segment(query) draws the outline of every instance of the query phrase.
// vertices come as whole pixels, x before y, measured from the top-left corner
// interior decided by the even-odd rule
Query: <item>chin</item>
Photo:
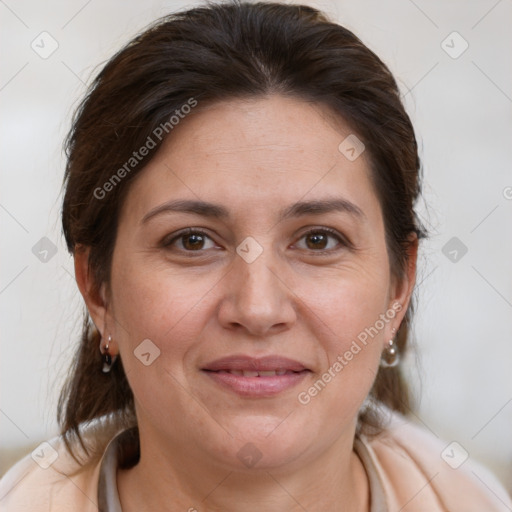
[[[307,449],[313,436],[307,434],[305,427],[285,425],[287,420],[273,418],[271,422],[266,418],[256,418],[252,416],[236,425],[231,425],[225,429],[234,437],[229,437],[222,455],[229,458],[224,462],[240,470],[273,470],[291,464],[304,453]]]

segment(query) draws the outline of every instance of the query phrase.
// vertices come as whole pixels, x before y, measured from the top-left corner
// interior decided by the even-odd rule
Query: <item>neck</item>
[[[286,510],[292,512],[324,512],[330,510],[341,510],[345,512],[369,510],[369,487],[364,467],[352,448],[354,438],[339,439],[321,454],[306,461],[296,461],[286,466],[261,469],[252,468],[243,471],[216,464],[204,455],[195,457],[193,447],[181,446],[163,450],[165,444],[148,442],[141,435],[141,455],[139,463],[131,469],[118,471],[118,490],[123,511],[153,510],[170,511],[180,510],[192,512],[234,512],[240,510],[249,512],[265,510],[271,512]]]

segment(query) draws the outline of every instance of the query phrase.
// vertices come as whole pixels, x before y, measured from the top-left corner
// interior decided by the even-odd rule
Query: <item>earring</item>
[[[109,346],[112,340],[110,334],[106,343],[104,347],[100,344],[100,351],[103,356],[103,360],[102,371],[104,373],[110,373],[113,363],[115,362],[116,356],[112,357],[109,351]]]
[[[380,366],[384,368],[395,367],[398,365],[400,358],[397,345],[396,344],[394,338],[389,340],[387,345],[383,351],[381,357]],[[393,336],[395,332],[395,329],[393,329]]]

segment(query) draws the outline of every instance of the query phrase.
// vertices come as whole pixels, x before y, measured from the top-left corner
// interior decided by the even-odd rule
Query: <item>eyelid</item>
[[[299,241],[305,236],[314,233],[326,233],[334,238],[336,238],[341,245],[349,249],[354,250],[355,248],[353,244],[346,236],[339,232],[335,229],[324,226],[317,226],[313,227],[308,227],[307,231],[301,233],[298,239]],[[329,254],[336,251],[338,249],[330,249],[326,250],[309,250],[310,253]]]
[[[164,248],[168,248],[183,236],[193,234],[200,234],[207,237],[215,243],[216,243],[212,236],[208,232],[202,228],[188,227],[173,233],[165,236],[162,240],[159,245]],[[183,251],[181,252],[195,253],[205,252],[204,251],[197,250],[199,251]]]

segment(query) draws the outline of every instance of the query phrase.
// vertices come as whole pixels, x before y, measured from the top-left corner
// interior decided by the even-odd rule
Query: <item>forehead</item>
[[[370,177],[368,161],[364,152],[352,162],[339,149],[340,144],[353,133],[348,125],[340,118],[336,117],[323,105],[280,96],[271,96],[265,98],[223,101],[203,107],[199,106],[176,126],[164,142],[151,162],[140,173],[132,184],[125,201],[130,207],[126,213],[141,217],[155,205],[173,198],[201,199],[224,203],[231,207],[240,206],[243,211],[265,212],[271,204],[279,209],[287,202],[297,202],[300,198],[313,199],[341,194],[354,202],[359,202],[362,208],[371,208],[376,199]]]

